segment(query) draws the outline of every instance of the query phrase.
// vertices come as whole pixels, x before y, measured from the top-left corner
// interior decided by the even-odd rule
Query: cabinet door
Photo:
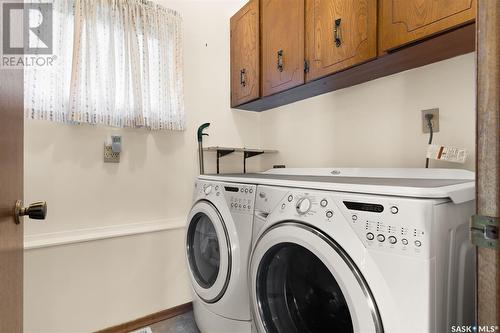
[[[379,17],[380,24],[379,47],[380,53],[418,40],[474,20],[476,15],[476,0],[420,0],[416,1],[400,0],[380,0]]]
[[[231,106],[234,107],[253,100],[259,98],[260,91],[259,36],[259,0],[250,0],[246,5],[231,18],[230,23],[231,71]]]
[[[306,76],[307,81],[313,80],[366,61],[377,56],[377,0],[306,0],[306,58],[309,63],[309,71]]]
[[[293,87],[304,83],[304,0],[263,0],[261,8],[262,40],[262,72],[263,96],[270,95]]]

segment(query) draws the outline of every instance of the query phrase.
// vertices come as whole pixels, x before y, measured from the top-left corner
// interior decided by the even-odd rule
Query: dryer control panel
[[[231,213],[249,214],[253,214],[255,201],[256,185],[252,185],[232,183],[225,183],[198,181],[195,185],[195,197],[208,199],[212,201],[217,200],[224,200],[228,207]]]
[[[223,188],[225,192],[225,196],[227,200],[229,207],[232,212],[242,213],[253,214],[254,205],[255,201],[255,197],[256,185],[226,184],[223,184]]]

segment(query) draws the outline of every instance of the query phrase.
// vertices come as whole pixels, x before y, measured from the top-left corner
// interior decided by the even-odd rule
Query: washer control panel
[[[259,186],[256,201],[255,212],[257,216],[270,217],[275,221],[293,220],[311,224],[323,228],[331,228],[335,230],[341,223],[353,230],[358,238],[368,250],[386,251],[395,254],[422,258],[430,256],[433,250],[431,244],[431,232],[433,223],[435,199],[428,199],[405,198],[377,195],[352,194],[338,192],[316,191],[302,191],[294,189],[265,186]],[[344,236],[332,234],[334,238]]]
[[[433,205],[431,201],[425,200],[398,198],[397,203],[386,197],[360,198],[343,198],[336,201],[347,220],[367,249],[380,250],[402,255],[419,256],[426,256],[430,254],[430,231],[432,223],[432,213]]]

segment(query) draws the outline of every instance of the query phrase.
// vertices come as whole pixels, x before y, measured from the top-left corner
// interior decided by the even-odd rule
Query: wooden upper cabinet
[[[231,18],[231,106],[247,110],[262,111],[323,93],[343,88],[473,51],[474,47],[475,26],[471,23],[475,20],[477,0],[251,0]]]
[[[310,81],[366,61],[377,56],[377,0],[306,0],[306,59],[309,65],[309,71],[306,75],[306,80]]]
[[[300,85],[304,83],[304,0],[262,0],[261,5],[262,49],[262,95],[266,96]]]
[[[476,0],[415,0],[411,1],[405,0],[380,0],[379,5],[379,27],[380,31],[379,40],[379,50],[381,54],[387,51],[435,34],[466,23],[474,21],[476,14]]]
[[[259,0],[250,0],[247,4],[232,17],[230,21],[231,85],[231,106],[234,107],[253,100],[260,97],[260,63],[259,59],[260,55],[259,42]]]

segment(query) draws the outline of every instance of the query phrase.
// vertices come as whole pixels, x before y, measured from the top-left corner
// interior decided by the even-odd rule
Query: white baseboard
[[[186,224],[186,218],[175,218],[171,219],[164,219],[138,223],[83,229],[33,235],[28,235],[24,237],[24,249],[27,250],[76,243],[92,241],[110,238],[161,231],[184,228]]]

